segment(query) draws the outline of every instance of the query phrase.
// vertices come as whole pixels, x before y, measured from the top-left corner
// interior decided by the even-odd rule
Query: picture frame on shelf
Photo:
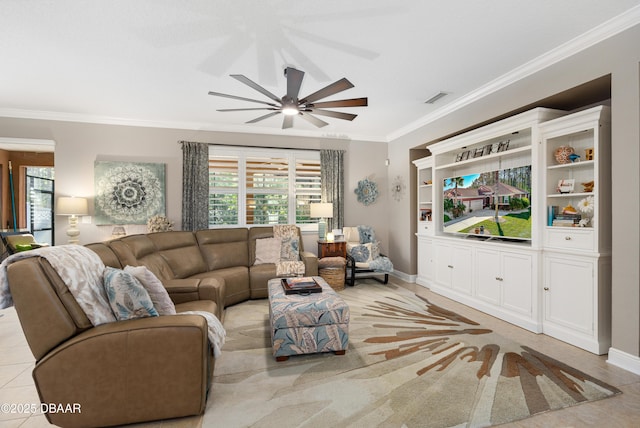
[[[561,194],[565,194],[572,193],[574,190],[575,183],[575,179],[560,179],[558,183],[557,191]]]
[[[473,158],[477,158],[483,156],[485,147],[479,147],[481,148],[476,148],[473,155]]]
[[[484,146],[483,151],[483,156],[489,155],[489,154],[493,153],[493,144],[488,144]],[[496,149],[497,151],[497,147],[496,145]]]

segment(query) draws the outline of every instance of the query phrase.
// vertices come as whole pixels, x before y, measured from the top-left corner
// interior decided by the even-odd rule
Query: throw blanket
[[[105,267],[98,255],[88,248],[77,245],[61,245],[63,246],[48,247],[17,253],[4,260],[0,266],[0,309],[12,306],[13,302],[11,297],[6,273],[8,265],[16,261],[31,257],[44,257],[57,272],[91,322],[95,326],[117,320],[111,309],[103,284],[103,274]]]
[[[11,263],[31,257],[44,257],[57,272],[91,322],[95,326],[110,322],[115,322],[116,318],[110,306],[104,286],[103,279],[105,265],[96,253],[86,247],[78,245],[60,245],[62,246],[46,247],[17,253],[4,260],[0,265],[0,310],[13,305],[7,277],[7,268]],[[208,328],[208,337],[213,347],[215,357],[220,356],[226,333],[220,321],[213,314],[202,311],[187,311],[178,314],[196,314],[202,316],[207,320]]]

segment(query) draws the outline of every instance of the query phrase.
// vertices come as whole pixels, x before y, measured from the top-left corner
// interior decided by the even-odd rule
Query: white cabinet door
[[[428,239],[418,235],[418,276],[417,283],[424,285],[428,285],[432,281],[434,277],[433,244],[431,239]]]
[[[451,283],[453,266],[451,263],[452,255],[452,248],[448,245],[444,245],[438,244],[437,247],[436,258],[435,256],[436,264],[435,272],[436,276],[436,282],[440,285],[448,287],[451,287]]]
[[[478,249],[476,253],[476,277],[477,281],[476,292],[476,297],[507,310],[530,316],[532,312],[532,255],[493,250]]]
[[[481,299],[497,306],[501,304],[501,284],[499,280],[501,269],[500,253],[498,251],[484,250],[477,250],[476,255],[476,264],[477,268],[476,277],[477,281],[476,296]]]
[[[594,277],[593,273],[594,267],[593,262],[551,256],[545,256],[544,319],[545,324],[552,324],[584,334],[593,335],[594,317]]]
[[[522,254],[503,252],[501,255],[501,261],[502,271],[499,277],[502,284],[502,306],[506,309],[524,314],[528,316],[532,315],[532,309],[533,299],[532,294],[534,290],[532,282],[533,274],[533,263],[532,256],[528,254]]]
[[[452,267],[451,287],[455,290],[467,294],[471,294],[472,290],[472,266],[473,260],[471,248],[455,246],[452,250],[450,264]]]

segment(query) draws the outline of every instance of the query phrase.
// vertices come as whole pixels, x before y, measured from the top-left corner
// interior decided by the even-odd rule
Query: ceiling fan
[[[284,71],[287,82],[287,93],[280,98],[243,75],[235,74],[229,75],[266,96],[274,102],[269,102],[211,91],[207,94],[217,96],[263,104],[269,107],[253,108],[221,109],[217,110],[221,112],[240,111],[266,110],[271,112],[245,123],[255,123],[279,114],[284,114],[283,129],[293,127],[293,117],[299,116],[320,128],[329,124],[315,116],[318,115],[352,121],[358,115],[329,110],[323,108],[358,107],[369,105],[367,98],[358,98],[320,102],[316,101],[338,93],[355,86],[345,78],[339,80],[303,98],[298,98],[303,78],[305,73],[294,68],[287,67]]]

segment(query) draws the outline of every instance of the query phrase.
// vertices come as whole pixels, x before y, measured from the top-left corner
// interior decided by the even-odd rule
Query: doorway
[[[54,238],[55,234],[54,225],[54,167],[26,167],[26,188],[28,192],[25,209],[27,224],[36,242],[54,245]]]

